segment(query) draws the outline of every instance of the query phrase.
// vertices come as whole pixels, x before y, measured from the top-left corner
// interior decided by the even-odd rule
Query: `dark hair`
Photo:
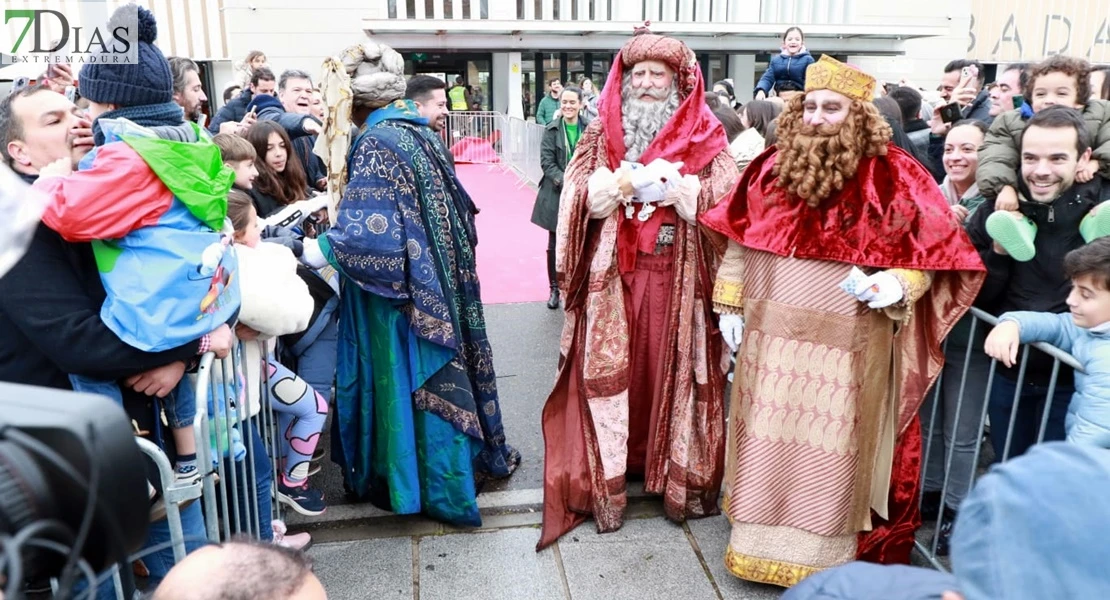
[[[773,121],[767,125],[766,133],[764,135],[765,149],[773,147],[777,144],[777,121]]]
[[[213,136],[212,141],[220,150],[222,162],[238,162],[246,160],[251,160],[253,161],[257,159],[257,153],[253,145],[242,137],[232,134],[222,133]]]
[[[1064,270],[1067,277],[1073,280],[1080,276],[1089,275],[1104,289],[1110,289],[1110,237],[1100,237],[1087,244],[1069,252],[1064,258]]]
[[[953,124],[950,130],[960,127],[969,126],[977,129],[985,136],[989,130],[989,129],[985,122],[975,119],[963,119]]]
[[[744,128],[741,120],[738,114],[728,104],[724,102],[715,94],[707,94],[705,97],[706,103],[710,108],[714,115],[721,123],[724,127],[727,138],[730,143],[735,140],[738,135],[743,132]]]
[[[1037,127],[1055,129],[1071,128],[1075,130],[1077,135],[1076,147],[1077,155],[1081,155],[1092,146],[1085,122],[1080,112],[1074,108],[1056,105],[1046,108],[1034,114],[1027,122],[1022,132],[1020,143],[1023,145],[1025,136],[1031,128]]]
[[[23,134],[23,124],[20,120],[15,118],[13,107],[14,101],[19,98],[24,98],[32,96],[40,92],[51,91],[46,85],[39,84],[33,86],[23,87],[9,94],[0,100],[0,155],[6,165],[12,166],[13,160],[8,151],[8,146],[12,141],[22,140]]]
[[[275,81],[275,77],[271,69],[267,67],[261,67],[253,71],[250,81],[250,85],[257,86],[260,81]]]
[[[800,35],[804,43],[805,37],[804,33],[799,26],[791,26],[786,30],[782,36],[782,40],[785,41],[785,38],[793,31],[797,31]]]
[[[284,91],[286,87],[287,83],[290,79],[303,79],[309,81],[309,87],[312,88],[312,80],[310,75],[305,71],[294,69],[288,69],[290,70],[283,71],[278,82],[278,89]]]
[[[888,120],[901,125],[903,122],[903,117],[902,108],[896,100],[888,96],[874,99],[873,104],[879,111],[881,115]]]
[[[410,78],[407,84],[405,94],[405,98],[416,101],[422,102],[427,100],[431,93],[435,90],[446,90],[447,86],[444,81],[436,77],[428,75],[417,75]]]
[[[1110,100],[1110,66],[1098,66],[1096,67],[1092,67],[1091,72],[1100,72],[1104,75],[1098,97],[1103,100]]]
[[[561,97],[564,93],[571,92],[576,94],[580,102],[583,102],[584,96],[583,90],[579,87],[571,85],[572,86],[565,86],[560,93],[560,101]]]
[[[1023,88],[1023,92],[1026,102],[1032,103],[1033,90],[1038,78],[1049,73],[1058,72],[1076,78],[1077,102],[1085,106],[1090,96],[1090,83],[1089,76],[1091,69],[1090,63],[1084,59],[1058,55],[1048,58],[1041,62],[1033,65],[1027,70],[1028,78]]]
[[[769,134],[771,125],[782,111],[782,107],[775,103],[765,100],[755,100],[744,105],[742,109],[748,120],[751,128],[757,130],[760,134],[766,140]]]
[[[241,86],[234,84],[229,86],[224,90],[223,95],[223,99],[225,103],[231,100],[231,98],[238,94],[235,92],[241,92]]]
[[[253,189],[272,197],[282,206],[307,198],[307,179],[302,165],[292,146],[291,140],[283,127],[276,122],[267,120],[255,123],[247,132],[247,139],[253,146],[257,155],[255,161],[259,174],[253,185]],[[268,141],[271,133],[277,133],[285,146],[287,154],[286,167],[282,173],[275,172],[266,162]]]
[[[557,77],[555,77],[548,80],[548,86],[555,82],[561,82],[561,78]]]
[[[900,108],[901,120],[904,123],[921,118],[922,96],[918,91],[912,88],[904,86],[900,86],[895,88],[889,92],[887,97],[896,102]]]
[[[1032,63],[1022,62],[1017,63],[1012,63],[1006,66],[1002,73],[1009,72],[1015,70],[1019,70],[1019,89],[1023,93],[1028,83],[1029,77],[1029,68]]]
[[[237,189],[233,189],[229,191],[227,200],[228,206],[227,213],[227,217],[231,222],[235,233],[239,234],[245,230],[250,224],[251,211],[256,210],[250,196],[246,193]]]
[[[943,72],[946,74],[955,71],[959,71],[966,67],[974,66],[977,70],[978,74],[977,79],[981,87],[985,82],[985,72],[980,62],[976,60],[957,59],[950,62],[945,66]]]
[[[184,92],[186,76],[189,72],[195,72],[199,75],[200,71],[198,66],[193,60],[183,57],[172,56],[167,59],[170,66],[173,80],[173,93],[179,94]]]
[[[734,86],[726,80],[721,80],[713,83],[713,88],[716,88],[718,86],[722,86],[726,88],[727,93],[730,100],[735,100],[735,95]]]

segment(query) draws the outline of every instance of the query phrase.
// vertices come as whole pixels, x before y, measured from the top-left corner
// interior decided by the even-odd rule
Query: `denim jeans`
[[[196,410],[196,391],[188,378],[183,378],[173,391],[161,401],[169,426],[175,429],[193,426]],[[77,375],[69,375],[73,391],[103,395],[123,406],[123,398],[122,393],[117,382],[101,380]]]
[[[236,462],[228,458],[223,459],[225,471],[228,475],[222,485],[231,485],[230,469],[236,469],[235,473],[239,510],[239,518],[230,520],[232,532],[238,533],[241,529],[246,534],[247,526],[238,527],[237,524],[247,524],[247,505],[257,503],[258,530],[260,539],[266,541],[273,540],[272,522],[273,516],[272,495],[273,467],[260,433],[260,420],[256,417],[250,420],[250,432],[246,432],[246,423],[242,424],[244,437],[249,436],[249,442],[245,440],[246,454],[244,461]],[[243,479],[250,474],[249,465],[253,462],[255,472],[254,498],[249,497],[251,487]],[[230,500],[228,504],[230,510],[231,506]]]
[[[338,355],[338,324],[336,314],[327,317],[329,320],[312,343],[305,348],[303,352],[297,359],[297,374],[319,393],[330,402],[336,374]]]
[[[1034,383],[1025,383],[1022,388],[1011,441],[1007,459],[1022,455],[1037,442],[1037,438],[1044,413],[1048,390],[1048,386]],[[1002,460],[1018,383],[1000,373],[996,373],[989,399],[988,411],[991,425],[991,440],[997,462]],[[1069,404],[1074,391],[1074,385],[1058,383],[1055,390],[1043,441],[1057,441],[1065,439],[1065,421]]]
[[[975,472],[974,458],[980,439],[982,408],[987,399],[986,390],[992,360],[978,347],[971,348],[966,380],[962,382],[965,362],[970,349],[958,347],[951,339],[946,353],[940,386],[940,404],[936,411],[936,418],[931,430],[925,431],[929,454],[925,462],[924,490],[928,492],[940,492],[944,486],[946,471],[948,478],[944,502],[950,508],[957,509],[971,488]],[[928,393],[920,411],[923,427],[930,427],[937,389],[933,388]],[[946,465],[950,451],[951,463]],[[996,377],[995,390],[999,386]]]
[[[165,577],[175,564],[172,545],[150,554],[142,554],[148,549],[170,542],[171,538],[168,521],[164,519],[151,524],[148,530],[147,538],[140,553],[143,557],[143,561],[150,573],[149,588],[152,589]],[[181,520],[187,555],[208,543],[200,502],[195,502],[180,510]],[[114,600],[116,595],[113,581],[110,577],[97,588],[96,600]],[[74,589],[74,596],[79,596],[81,590],[86,589],[82,583]],[[129,562],[124,568],[130,568]]]

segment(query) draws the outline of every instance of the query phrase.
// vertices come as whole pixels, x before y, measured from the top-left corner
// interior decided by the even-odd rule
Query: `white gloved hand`
[[[328,261],[320,249],[318,240],[314,238],[305,238],[303,241],[303,249],[301,258],[301,262],[314,269],[319,269],[328,265]]]
[[[696,223],[697,215],[698,198],[701,190],[700,180],[695,175],[687,175],[676,181],[675,185],[665,193],[665,197],[660,205],[665,206],[674,205],[678,216],[690,224]]]
[[[660,180],[660,176],[655,170],[644,167],[629,166],[629,180],[633,188],[635,197],[642,202],[658,202],[663,199],[666,188],[665,184]]]
[[[879,309],[888,307],[902,300],[904,296],[904,290],[899,280],[887,271],[880,271],[863,280],[858,286],[856,296],[861,302],[866,302],[871,309]]]
[[[673,189],[681,181],[682,177],[680,170],[685,164],[681,161],[672,163],[663,159],[656,159],[650,163],[644,168],[650,171],[655,178],[663,184],[666,189]]]
[[[722,337],[734,354],[736,352],[742,340],[744,325],[743,316],[734,314],[722,314],[719,319],[719,327],[721,331]]]

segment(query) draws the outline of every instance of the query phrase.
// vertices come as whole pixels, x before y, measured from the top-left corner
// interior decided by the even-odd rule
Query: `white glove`
[[[303,241],[303,248],[301,260],[304,264],[314,269],[319,269],[328,265],[328,261],[320,249],[318,240],[313,238],[305,238]]]
[[[856,296],[861,302],[866,302],[871,309],[879,309],[888,307],[902,300],[904,296],[904,291],[898,279],[886,271],[880,271],[863,280],[858,286]]]
[[[696,223],[697,215],[698,198],[701,190],[700,180],[695,175],[687,175],[677,180],[674,186],[667,191],[661,205],[666,206],[674,205],[678,216],[687,222],[692,224]]]
[[[722,337],[733,353],[736,352],[742,340],[744,325],[743,316],[734,314],[722,314],[719,319],[719,327],[721,331]]]
[[[635,197],[641,202],[649,203],[662,201],[666,188],[665,184],[660,180],[661,175],[656,170],[645,167],[629,166],[629,180],[634,190]]]
[[[682,178],[680,170],[685,164],[681,161],[672,163],[663,159],[656,159],[650,163],[644,168],[649,170],[655,178],[663,184],[665,188],[671,189],[679,183]]]

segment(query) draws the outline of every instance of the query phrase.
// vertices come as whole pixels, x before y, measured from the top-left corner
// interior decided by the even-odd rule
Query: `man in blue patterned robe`
[[[519,453],[505,442],[491,348],[487,338],[475,262],[474,204],[458,181],[427,122],[404,96],[403,59],[389,47],[370,42],[349,48],[325,65],[325,99],[330,112],[324,137],[333,154],[327,160],[332,166],[340,152],[346,155],[346,172],[328,184],[342,193],[335,208],[334,224],[320,244],[330,262],[343,274],[337,390],[338,456],[349,492],[399,514],[423,513],[451,524],[477,526],[481,524],[476,498],[482,479],[509,477],[521,460]],[[358,133],[346,128],[345,106]],[[350,106],[336,98],[354,98]]]

